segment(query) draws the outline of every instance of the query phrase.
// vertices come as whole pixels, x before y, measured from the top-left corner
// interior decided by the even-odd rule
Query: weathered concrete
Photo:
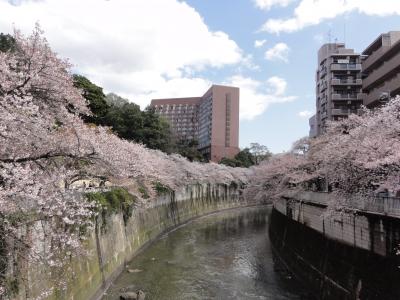
[[[275,202],[271,218],[270,237],[278,258],[284,264],[311,288],[313,294],[319,299],[400,299],[400,289],[397,284],[400,280],[400,260],[397,254],[400,242],[400,219],[379,213],[355,209],[344,212],[327,211],[327,205],[330,200],[331,195],[324,193],[307,193],[286,194],[280,201]]]
[[[91,255],[73,259],[61,270],[56,268],[43,270],[32,267],[29,268],[26,280],[20,281],[19,295],[16,299],[34,298],[46,291],[51,291],[46,299],[98,299],[110,283],[125,267],[126,263],[147,244],[157,238],[160,234],[193,218],[220,210],[249,205],[240,196],[237,184],[226,185],[222,184],[199,184],[186,187],[180,191],[165,195],[154,200],[151,207],[146,209],[136,208],[125,224],[122,213],[112,215],[104,222],[99,222],[90,233],[85,245]],[[66,282],[65,290],[53,289],[54,283],[59,280],[60,275]]]

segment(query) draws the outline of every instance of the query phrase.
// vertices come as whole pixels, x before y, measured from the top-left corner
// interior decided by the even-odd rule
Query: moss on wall
[[[97,203],[97,208],[102,215],[103,222],[107,221],[106,220],[108,215],[115,213],[122,212],[125,224],[126,224],[127,220],[132,216],[132,212],[134,208],[137,201],[137,198],[128,192],[126,189],[118,187],[119,188],[114,188],[109,191],[103,192],[95,192],[86,194],[88,201]]]
[[[173,192],[172,191],[172,189],[158,181],[153,183],[154,190],[155,190],[158,196],[159,196]]]
[[[54,292],[46,299],[98,299],[104,291],[107,286],[123,269],[126,263],[147,243],[155,239],[161,234],[193,218],[220,210],[242,206],[247,204],[243,199],[239,199],[239,191],[234,184],[228,188],[223,184],[198,184],[188,186],[178,191],[172,191],[167,187],[159,183],[155,182],[153,186],[159,197],[152,199],[153,205],[146,209],[135,206],[137,199],[124,188],[115,188],[105,192],[86,193],[87,200],[98,204],[99,213],[95,223],[101,219],[103,230],[88,229],[85,249],[93,255],[77,257],[69,262],[67,268],[72,270],[66,277],[66,290]],[[28,290],[32,298],[53,287],[54,279],[48,269],[31,267],[28,284],[22,288],[17,299],[27,299],[23,292]]]

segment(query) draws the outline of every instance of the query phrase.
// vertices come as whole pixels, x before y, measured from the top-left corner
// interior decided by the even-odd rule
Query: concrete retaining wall
[[[14,299],[33,299],[46,292],[50,293],[43,298],[48,299],[98,299],[109,284],[123,269],[128,261],[145,245],[156,238],[162,233],[193,218],[220,210],[249,205],[239,195],[239,191],[236,184],[229,185],[219,184],[199,184],[186,187],[180,191],[166,195],[154,200],[151,207],[146,209],[135,209],[132,215],[125,224],[123,218],[122,213],[110,215],[103,225],[96,224],[95,229],[89,233],[89,237],[86,243],[86,249],[92,254],[68,261],[67,266],[60,269],[55,268],[49,269],[38,269],[33,266],[29,268],[26,280],[21,281],[19,287],[19,295]],[[56,282],[61,277],[67,282],[64,291],[54,287]]]
[[[316,299],[400,299],[400,289],[398,285],[400,281],[400,260],[397,254],[400,242],[400,219],[382,214],[357,210],[344,212],[327,211],[327,203],[332,200],[331,195],[324,193],[312,193],[308,192],[288,195],[275,203],[271,217],[270,236],[278,259],[292,271],[301,280],[309,287]]]

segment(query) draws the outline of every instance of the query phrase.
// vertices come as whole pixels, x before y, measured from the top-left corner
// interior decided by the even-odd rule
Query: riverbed
[[[167,233],[140,253],[129,263],[104,296],[103,300],[118,299],[122,292],[128,290],[143,290],[146,294],[146,300],[157,299],[167,300],[186,299],[305,299],[304,294],[299,285],[290,275],[278,269],[274,263],[268,236],[268,220],[271,208],[266,206],[228,210],[196,219]]]

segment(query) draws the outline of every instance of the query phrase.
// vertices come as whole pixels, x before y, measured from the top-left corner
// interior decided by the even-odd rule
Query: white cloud
[[[257,7],[264,10],[268,10],[272,8],[274,6],[278,6],[285,7],[289,5],[290,3],[294,1],[295,0],[254,0],[254,2],[256,6]]]
[[[280,60],[286,62],[288,62],[288,57],[290,49],[287,44],[283,43],[278,43],[265,52],[265,58],[268,60],[275,61]]]
[[[276,76],[271,77],[264,82],[258,81],[248,77],[244,77],[239,75],[230,78],[225,84],[240,87],[240,119],[245,120],[251,120],[260,115],[273,103],[283,103],[293,101],[298,97],[285,95],[287,83],[284,79]]]
[[[254,64],[254,60],[253,55],[249,54],[247,55],[245,55],[242,59],[241,64],[238,69],[240,72],[243,68],[241,67],[244,67],[250,70],[254,70],[252,71],[259,70],[260,68],[260,66],[255,63]]]
[[[234,41],[224,32],[210,30],[198,12],[183,1],[173,0],[137,0],[133,1],[119,0],[104,1],[94,0],[15,0],[11,1],[0,0],[0,32],[11,32],[13,24],[25,33],[31,33],[35,22],[39,21],[51,46],[63,57],[67,57],[76,65],[75,69],[109,91],[118,93],[144,106],[156,95],[165,97],[193,95],[202,94],[210,83],[195,76],[195,72],[207,68],[220,68],[228,65],[251,66],[251,57],[246,56]]]
[[[396,15],[400,15],[400,0],[334,0],[302,0],[294,10],[292,17],[287,19],[270,19],[262,26],[261,30],[273,33],[288,32],[292,32],[300,30],[308,26],[316,25],[325,20],[332,19],[343,14],[353,12],[357,12],[368,15],[381,16]]]
[[[312,111],[304,110],[305,111],[300,111],[298,114],[299,117],[307,119],[311,117],[314,113]]]
[[[259,48],[263,46],[266,42],[266,40],[264,39],[262,40],[255,40],[254,45],[255,48]]]

